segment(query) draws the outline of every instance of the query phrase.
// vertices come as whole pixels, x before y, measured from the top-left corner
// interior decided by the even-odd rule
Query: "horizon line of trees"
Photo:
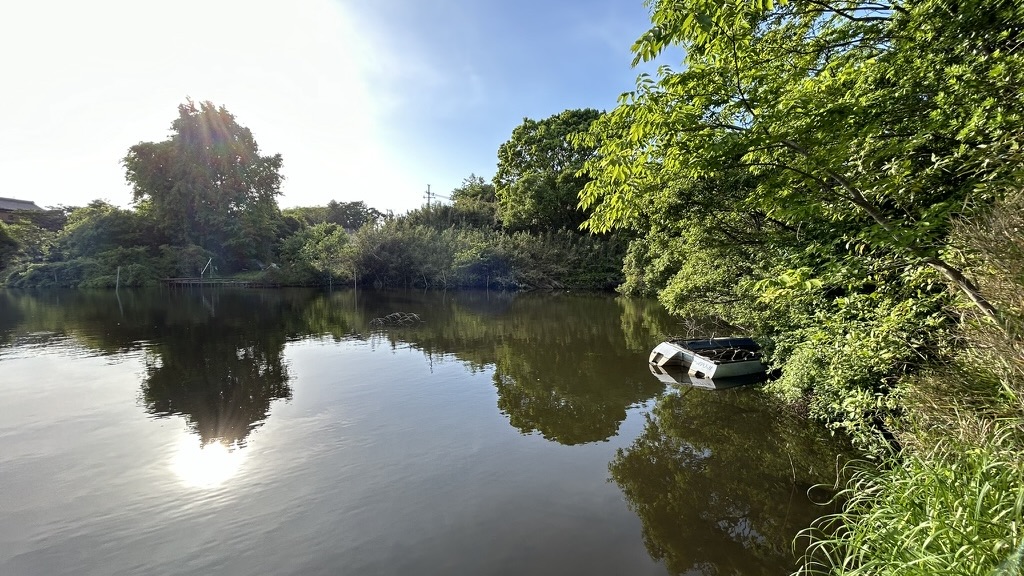
[[[421,207],[398,216],[386,215],[360,201],[279,209],[281,155],[262,155],[252,133],[222,106],[189,100],[179,106],[168,140],[132,145],[122,162],[133,191],[133,206],[126,209],[98,200],[83,207],[23,214],[12,224],[0,226],[0,278],[9,287],[100,287],[153,285],[168,277],[196,276],[212,260],[214,273],[224,276],[242,274],[249,279],[277,285],[362,285],[383,287],[538,289],[610,289],[621,283],[620,262],[626,246],[614,235],[596,235],[578,230],[586,215],[576,207],[578,193],[588,179],[578,174],[590,152],[577,150],[569,138],[587,129],[600,113],[595,110],[569,110],[540,121],[525,119],[498,152],[498,172],[492,183],[472,173],[451,193],[452,203]]]

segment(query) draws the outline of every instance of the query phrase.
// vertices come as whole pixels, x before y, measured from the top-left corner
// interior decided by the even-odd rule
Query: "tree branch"
[[[941,274],[961,290],[976,307],[986,316],[1001,326],[1000,316],[997,310],[980,292],[976,285],[965,276],[962,271],[938,257],[925,254],[918,248],[913,246],[907,246],[910,252]],[[899,242],[900,239],[895,225],[875,206],[868,201],[859,189],[843,176],[828,168],[822,168],[823,172],[849,194],[849,200],[864,211],[880,226],[889,233]],[[792,150],[808,159],[812,159],[808,151],[793,140],[785,139],[781,142]]]

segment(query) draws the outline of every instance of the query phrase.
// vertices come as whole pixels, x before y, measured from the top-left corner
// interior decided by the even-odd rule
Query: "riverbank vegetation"
[[[777,378],[767,387],[853,440],[868,457],[850,480],[845,513],[824,518],[808,534],[814,538],[804,570],[810,573],[1017,573],[1024,553],[1024,212],[1024,6],[1011,0],[884,2],[860,1],[648,0],[653,27],[632,46],[638,63],[684,53],[683,67],[661,66],[655,75],[643,75],[612,111],[571,110],[540,121],[526,119],[500,149],[493,183],[473,175],[452,193],[452,202],[387,217],[359,202],[280,211],[275,206],[281,158],[261,156],[251,135],[221,107],[183,104],[168,141],[135,145],[124,160],[137,202],[131,211],[100,203],[52,214],[46,224],[25,220],[0,227],[0,252],[9,286],[112,286],[119,266],[122,284],[148,284],[168,276],[195,275],[212,258],[221,274],[248,270],[270,283],[450,288],[618,288],[628,295],[653,296],[679,316],[715,316],[760,339]]]
[[[655,76],[643,76],[619,107],[598,119],[580,143],[598,147],[586,167],[593,180],[584,188],[581,204],[591,211],[590,230],[633,230],[625,266],[627,293],[657,296],[669,309],[683,316],[712,313],[760,338],[781,376],[768,386],[781,396],[806,404],[809,414],[850,435],[870,459],[850,481],[846,512],[818,522],[805,571],[811,573],[984,574],[998,569],[1015,575],[1020,565],[1024,493],[1021,313],[1021,210],[1024,112],[1019,96],[1024,80],[1024,7],[1008,1],[836,2],[683,2],[649,1],[654,27],[633,46],[638,62],[681,48],[686,62],[680,71],[663,65]]]

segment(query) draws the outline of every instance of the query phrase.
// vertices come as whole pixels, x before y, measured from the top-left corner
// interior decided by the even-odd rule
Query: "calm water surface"
[[[651,303],[602,296],[273,291],[196,291],[0,293],[0,575],[239,574],[553,574],[786,574],[793,566],[791,543],[796,532],[824,510],[805,495],[812,484],[833,481],[836,447],[818,430],[780,410],[756,389],[710,390],[666,388],[645,367],[651,346],[681,328]],[[372,320],[397,311],[418,313],[422,324],[374,327]]]

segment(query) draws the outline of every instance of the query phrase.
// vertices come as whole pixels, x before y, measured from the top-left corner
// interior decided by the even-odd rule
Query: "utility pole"
[[[439,198],[448,200],[452,199],[448,196],[434,193],[432,193],[429,183],[424,197],[427,199],[427,209],[429,212],[431,204],[431,200],[435,198]]]

